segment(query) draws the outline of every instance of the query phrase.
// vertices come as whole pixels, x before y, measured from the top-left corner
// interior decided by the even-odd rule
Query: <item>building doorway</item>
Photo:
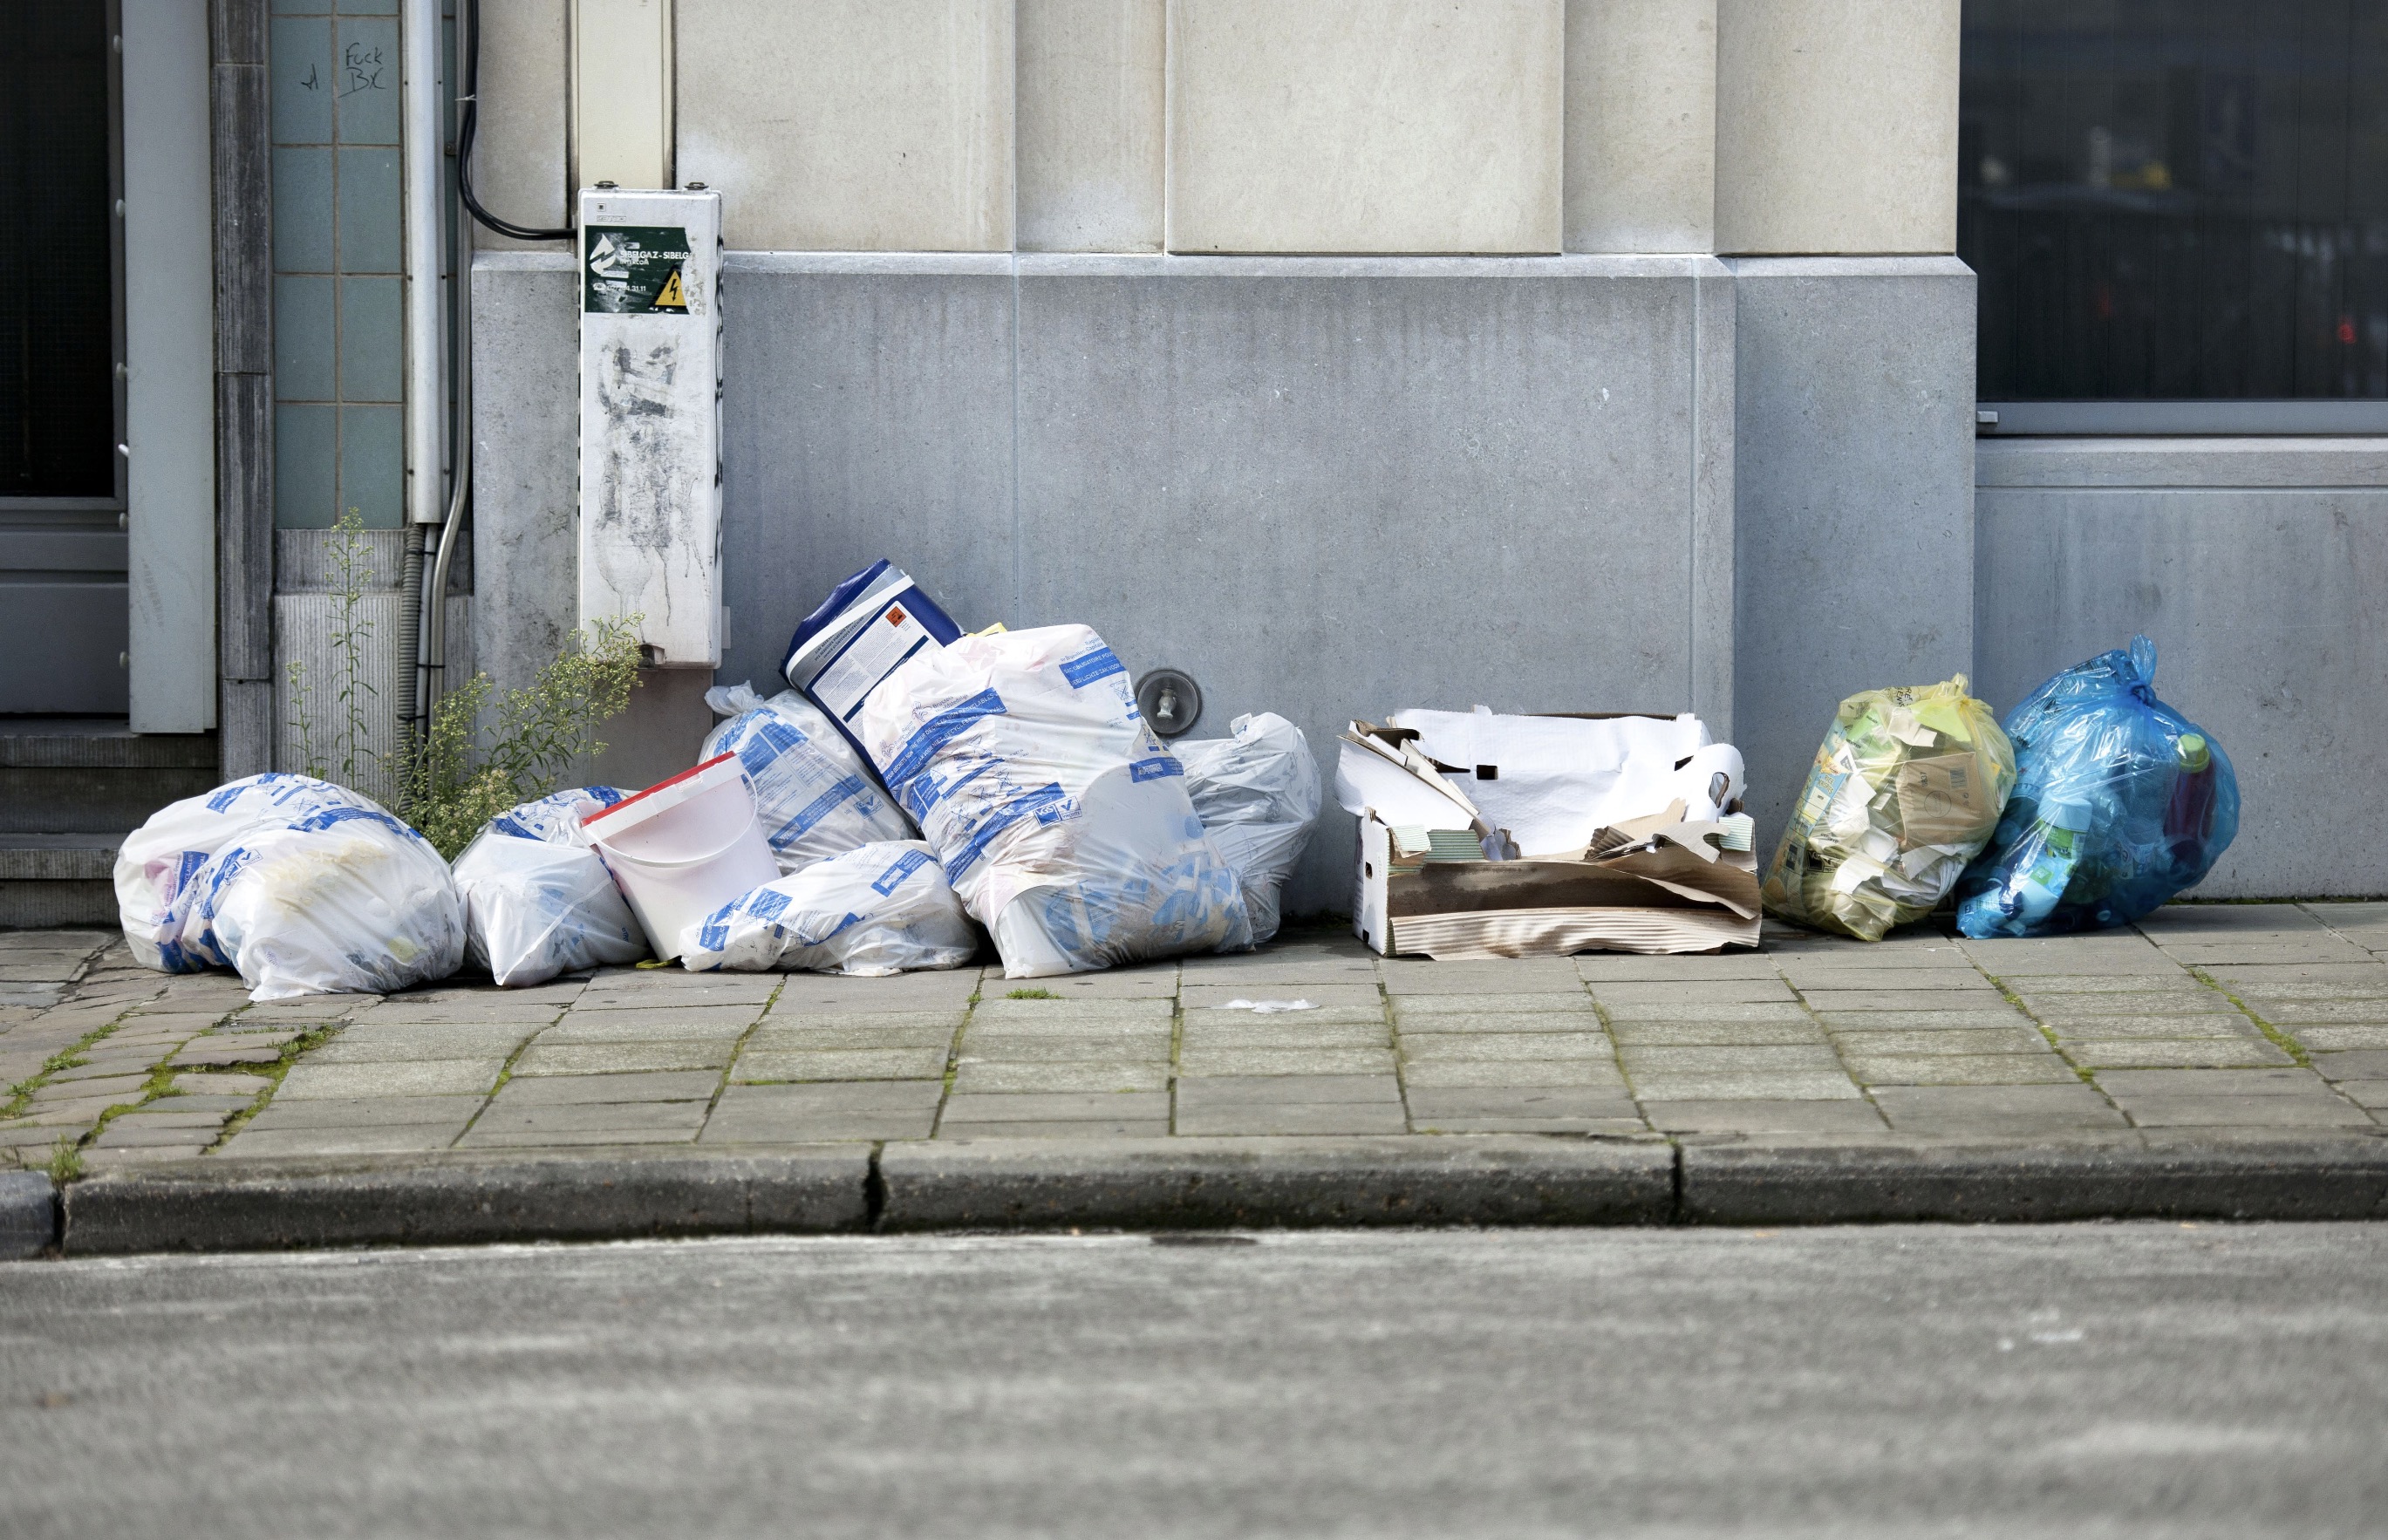
[[[118,447],[125,442],[121,114],[114,19],[108,0],[13,6],[10,44],[0,51],[0,184],[10,214],[0,221],[0,714],[121,718],[128,713],[127,462]]]

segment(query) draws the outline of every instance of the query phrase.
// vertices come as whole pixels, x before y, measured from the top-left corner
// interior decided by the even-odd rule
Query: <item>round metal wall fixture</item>
[[[1136,685],[1136,698],[1140,713],[1160,738],[1170,739],[1186,734],[1196,725],[1202,712],[1202,697],[1200,688],[1188,675],[1170,667],[1150,671]]]

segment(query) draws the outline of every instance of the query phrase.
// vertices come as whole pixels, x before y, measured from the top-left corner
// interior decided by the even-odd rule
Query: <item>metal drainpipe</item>
[[[471,482],[471,274],[476,226],[463,207],[451,208],[450,264],[452,324],[450,332],[451,387],[450,429],[451,482],[445,520],[432,551],[422,623],[424,628],[422,688],[416,714],[427,735],[431,715],[449,685],[446,671],[448,596],[456,546],[465,513]],[[452,143],[459,157],[464,152],[464,121],[474,104],[463,95],[472,75],[465,66],[465,51],[474,45],[469,7],[459,6],[450,68],[458,88]]]
[[[402,594],[398,647],[400,684],[397,705],[400,724],[412,724],[419,714],[421,673],[420,631],[426,526],[442,523],[442,420],[447,405],[441,386],[440,206],[443,184],[438,54],[441,31],[440,0],[404,0],[401,32],[407,356],[406,416],[408,479]]]

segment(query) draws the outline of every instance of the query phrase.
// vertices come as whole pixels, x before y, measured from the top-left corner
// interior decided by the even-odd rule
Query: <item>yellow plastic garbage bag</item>
[[[2017,776],[2013,747],[1988,704],[1967,694],[1968,679],[1961,675],[1937,686],[1871,690],[1844,700],[1820,748],[1797,807],[1760,890],[1767,914],[1805,926],[1876,941],[1894,927],[1922,919],[1936,907],[1994,833]]]

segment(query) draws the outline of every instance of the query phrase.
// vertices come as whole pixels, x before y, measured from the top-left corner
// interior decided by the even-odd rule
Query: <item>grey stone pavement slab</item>
[[[222,1170],[308,1159],[407,1162],[484,1149],[574,1159],[687,1159],[816,1145],[860,1146],[883,1195],[904,1147],[971,1146],[984,1172],[987,1148],[1065,1142],[1076,1172],[1101,1148],[1160,1152],[1286,1141],[1434,1142],[1636,1140],[1670,1154],[1794,1141],[2017,1152],[2215,1149],[2241,1161],[2286,1141],[2358,1172],[2388,1141],[2388,904],[2173,905],[2132,930],[2033,940],[1961,941],[1922,927],[1874,946],[1770,926],[1763,951],[1712,956],[1602,955],[1475,964],[1376,958],[1341,934],[1299,929],[1268,950],[1062,979],[1016,981],[977,967],[883,979],[616,969],[511,993],[464,981],[384,999],[341,996],[251,1006],[228,976],[161,976],[135,967],[114,937],[71,930],[16,950],[50,996],[1,1013],[0,1165],[63,1174]],[[1227,1009],[1236,1001],[1294,1001],[1308,1010]],[[2073,1168],[2051,1155],[2022,1186]]]

